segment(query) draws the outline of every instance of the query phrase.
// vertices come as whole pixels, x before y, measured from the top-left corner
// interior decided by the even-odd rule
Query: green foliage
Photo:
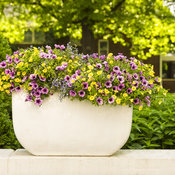
[[[21,147],[15,136],[13,129],[12,120],[11,116],[12,116],[11,100],[11,96],[8,95],[3,92],[0,92],[0,149],[3,148],[5,149],[10,148],[14,149],[21,148]]]
[[[135,108],[134,107],[133,119],[132,130],[130,136],[130,137],[124,148],[135,149],[174,149],[175,147],[175,94],[167,94],[167,96],[163,102],[161,104],[157,103],[152,104],[151,108],[145,107],[142,112],[137,110],[139,109]]]
[[[6,54],[11,54],[11,49],[9,45],[7,40],[0,34],[0,62],[5,59]]]
[[[91,0],[87,1],[83,0],[68,0],[64,1],[52,0],[17,0],[13,1],[9,0],[2,0],[0,4],[0,9],[3,13],[5,9],[7,15],[1,15],[1,26],[0,31],[3,31],[5,36],[9,38],[11,42],[23,40],[24,36],[24,31],[29,29],[27,27],[33,27],[38,30],[46,31],[53,30],[56,36],[61,37],[68,36],[72,38],[82,38],[82,30],[87,28],[91,29],[96,37],[110,38],[116,43],[120,43],[125,46],[126,45],[131,46],[131,55],[137,55],[139,58],[144,59],[153,55],[165,54],[168,52],[175,50],[174,44],[175,40],[174,34],[175,30],[174,16],[165,5],[163,0]]]

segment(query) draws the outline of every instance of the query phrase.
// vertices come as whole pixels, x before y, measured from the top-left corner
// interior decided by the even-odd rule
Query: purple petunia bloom
[[[20,85],[19,87],[18,85],[15,89],[16,92],[19,92],[21,89]]]
[[[34,91],[34,96],[36,97],[40,97],[41,95],[42,94],[38,91]]]
[[[125,85],[121,83],[120,85],[119,83],[118,90],[119,91],[121,91],[123,87],[124,89],[125,87]]]
[[[3,60],[0,64],[0,68],[5,68],[6,66],[6,62],[4,61]]]
[[[140,80],[142,81],[146,79],[145,78],[144,76],[140,76]]]
[[[28,78],[28,76],[24,76],[22,80],[22,82],[25,82]]]
[[[65,48],[65,46],[64,45],[60,45],[60,50],[64,50]]]
[[[57,65],[56,70],[60,70],[61,71],[65,69],[63,66],[58,66]]]
[[[108,88],[112,87],[112,85],[111,81],[106,81],[105,84],[106,88]]]
[[[88,55],[84,55],[83,54],[82,59],[88,59]]]
[[[83,89],[88,89],[88,83],[87,82],[83,82]]]
[[[119,70],[120,72],[120,70],[119,66],[114,66],[113,69],[113,71],[117,73]]]
[[[117,76],[117,78],[121,84],[122,83],[124,82],[124,77],[122,76]]]
[[[5,74],[7,75],[11,73],[11,70],[9,69],[5,69]]]
[[[113,86],[113,91],[117,91],[118,90],[117,86]]]
[[[106,56],[104,55],[102,55],[98,57],[102,60],[105,60],[106,58]]]
[[[148,85],[148,81],[147,80],[143,80],[142,83],[143,86],[147,86]]]
[[[138,72],[141,74],[139,75],[143,75],[143,72],[142,71]]]
[[[36,98],[35,100],[35,104],[40,106],[41,105],[43,101],[39,98]]]
[[[138,87],[139,83],[138,81],[133,81],[136,83],[132,85],[136,86],[134,87]]]
[[[41,76],[40,74],[39,79],[42,81],[46,81],[46,78]]]
[[[55,54],[51,56],[52,59],[56,59],[57,57]]]
[[[132,70],[136,70],[137,69],[137,65],[133,64],[131,67]]]
[[[48,94],[48,92],[49,90],[45,87],[41,89],[43,90],[41,91],[43,95],[44,94]]]
[[[137,73],[134,73],[133,76],[135,80],[136,78],[136,81],[139,77]]]
[[[72,90],[69,91],[70,96],[74,96],[72,97],[76,96],[76,92]]]
[[[105,61],[102,63],[106,66],[109,64],[107,63],[109,62]]]
[[[103,99],[100,97],[99,96],[96,100],[100,106],[101,105],[103,104]]]
[[[53,50],[48,50],[49,55],[50,54],[53,54]]]
[[[128,94],[131,94],[132,93],[132,89],[130,88],[128,88],[127,91]]]
[[[93,58],[97,58],[98,57],[98,53],[94,53],[91,55]]]
[[[136,97],[133,101],[134,104],[136,105],[140,103],[140,100],[137,98]]]
[[[33,74],[31,74],[29,78],[32,80],[36,79],[37,77],[37,75]]]
[[[37,90],[37,91],[41,93],[43,88],[42,87],[38,87]]]
[[[54,44],[56,45],[54,45],[56,49],[60,48],[60,45]]]
[[[116,80],[115,79],[115,76],[111,76],[110,79],[112,81]]]
[[[38,87],[38,85],[39,84],[36,83],[32,84],[32,88],[35,89],[39,88]]]
[[[105,66],[105,71],[108,71],[109,70],[109,66],[107,66],[109,65]]]
[[[69,82],[67,83],[68,87],[72,87],[72,83]]]
[[[80,70],[79,69],[75,71],[76,76],[77,75],[80,75]]]
[[[68,64],[67,62],[66,62],[62,64],[62,67],[66,68]]]
[[[108,100],[108,103],[111,103],[109,104],[114,103],[114,97],[110,97]]]
[[[46,49],[49,49],[47,50],[51,49],[51,46],[46,45]]]
[[[85,95],[85,91],[81,90],[80,89],[79,93],[78,93],[80,97],[84,97]]]
[[[96,66],[97,68],[101,69],[102,67],[101,63],[97,63]]]
[[[14,60],[15,63],[19,63],[20,61],[18,57],[15,57]]]
[[[102,84],[98,82],[96,83],[97,85],[96,89],[100,89],[102,86],[100,85]]]
[[[11,82],[11,87],[14,87],[14,82]]]
[[[32,100],[32,96],[28,94],[25,100],[26,101],[31,101]]]
[[[15,77],[15,72],[11,72],[10,75],[10,76],[13,80]]]
[[[67,83],[70,79],[70,76],[68,75],[66,75],[64,79]]]
[[[131,74],[128,73],[127,75],[127,79],[130,81],[132,78]]]

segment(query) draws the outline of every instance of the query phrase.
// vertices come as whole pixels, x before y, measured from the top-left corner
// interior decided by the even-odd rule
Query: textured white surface
[[[12,154],[13,150],[9,149],[0,149],[0,175],[8,175],[8,160],[10,155]]]
[[[68,157],[58,156],[60,157],[52,156],[34,156],[24,150],[18,150],[14,153],[13,153],[9,160],[9,175],[175,175],[175,150],[119,150],[115,155],[108,157]]]
[[[68,99],[64,99],[61,103],[58,99],[57,93],[47,99],[46,99],[40,108],[31,102],[25,102],[25,95],[23,91],[17,93],[13,93],[12,103],[13,111],[13,123],[15,132],[18,139],[25,149],[35,155],[105,155],[110,155],[114,153],[122,147],[128,139],[130,132],[132,121],[132,108],[125,106],[118,106],[114,107],[110,106],[93,106],[90,102],[77,100],[71,101]]]

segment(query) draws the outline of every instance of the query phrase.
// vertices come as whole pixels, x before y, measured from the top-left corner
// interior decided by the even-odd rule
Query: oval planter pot
[[[94,106],[89,102],[76,100],[72,101],[67,98],[60,102],[57,94],[55,94],[44,101],[40,108],[31,102],[25,102],[26,94],[22,91],[13,94],[12,99],[13,118],[13,122],[15,133],[19,141],[26,150],[35,155],[73,155],[92,156],[106,156],[114,154],[118,150],[126,143],[130,133],[132,121],[132,108],[128,106],[120,106],[113,107],[109,105],[101,106]]]

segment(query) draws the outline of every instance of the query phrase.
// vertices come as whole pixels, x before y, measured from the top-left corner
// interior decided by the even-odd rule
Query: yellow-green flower
[[[101,75],[102,73],[102,71],[97,71],[97,75]]]
[[[89,73],[88,76],[89,78],[93,76],[93,73]]]
[[[117,104],[120,104],[121,103],[121,99],[119,98],[117,98],[116,101]]]

